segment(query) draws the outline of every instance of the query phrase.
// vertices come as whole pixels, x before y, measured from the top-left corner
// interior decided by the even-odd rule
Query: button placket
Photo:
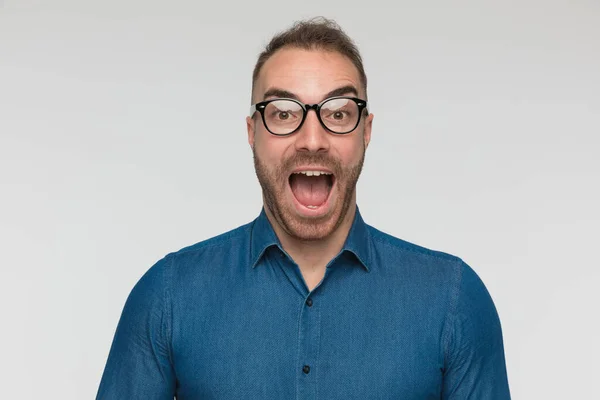
[[[320,314],[318,306],[320,304],[310,296],[305,299],[301,306],[300,314],[299,347],[299,361],[297,380],[297,399],[315,399],[317,395],[317,388],[316,383],[318,368],[318,358],[320,342]]]

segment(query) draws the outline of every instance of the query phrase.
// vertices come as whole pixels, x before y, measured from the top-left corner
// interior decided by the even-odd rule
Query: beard
[[[363,144],[362,154],[357,164],[344,167],[339,160],[323,153],[316,153],[298,152],[278,165],[269,167],[262,161],[253,146],[253,155],[256,174],[262,189],[265,206],[285,232],[294,239],[305,241],[321,240],[332,234],[342,223],[347,214],[352,201],[358,179],[363,167],[366,149]],[[298,214],[293,205],[287,201],[286,190],[289,190],[289,180],[294,167],[301,166],[320,166],[328,168],[333,172],[334,178],[333,184],[337,189],[330,212],[320,217],[306,217]],[[335,190],[332,186],[330,190]]]

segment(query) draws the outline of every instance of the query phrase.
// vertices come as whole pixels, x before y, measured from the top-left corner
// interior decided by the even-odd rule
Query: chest
[[[226,291],[198,292],[174,308],[173,355],[178,384],[178,399],[233,399],[250,398],[273,399],[430,399],[439,398],[441,383],[443,313],[432,303],[428,304],[399,288],[380,286],[378,290],[362,287],[360,283],[329,281],[325,279],[316,292],[302,296],[294,285],[286,284],[282,277],[279,285],[245,285]]]

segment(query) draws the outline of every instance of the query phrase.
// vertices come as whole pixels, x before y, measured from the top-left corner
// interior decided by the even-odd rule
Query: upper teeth
[[[310,171],[299,171],[294,173],[299,174],[304,174],[307,176],[319,176],[323,174],[324,175],[331,175],[331,173],[323,171],[312,171],[308,170]]]

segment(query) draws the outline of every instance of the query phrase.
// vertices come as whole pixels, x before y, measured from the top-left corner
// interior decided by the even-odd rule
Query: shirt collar
[[[358,207],[356,207],[355,217],[345,243],[341,252],[349,252],[353,254],[368,273],[370,270],[372,255],[372,244],[368,226],[361,217]],[[282,247],[275,233],[263,207],[260,214],[255,220],[251,229],[250,250],[250,258],[252,269],[256,266],[269,247],[274,246]]]
[[[354,220],[345,243],[341,251],[347,251],[353,253],[365,269],[370,272],[372,260],[372,243],[368,225],[364,222],[357,205]]]
[[[281,248],[281,245],[275,233],[263,207],[259,216],[255,220],[251,228],[250,249],[250,258],[252,269],[256,266],[268,248],[272,246],[277,246]]]

